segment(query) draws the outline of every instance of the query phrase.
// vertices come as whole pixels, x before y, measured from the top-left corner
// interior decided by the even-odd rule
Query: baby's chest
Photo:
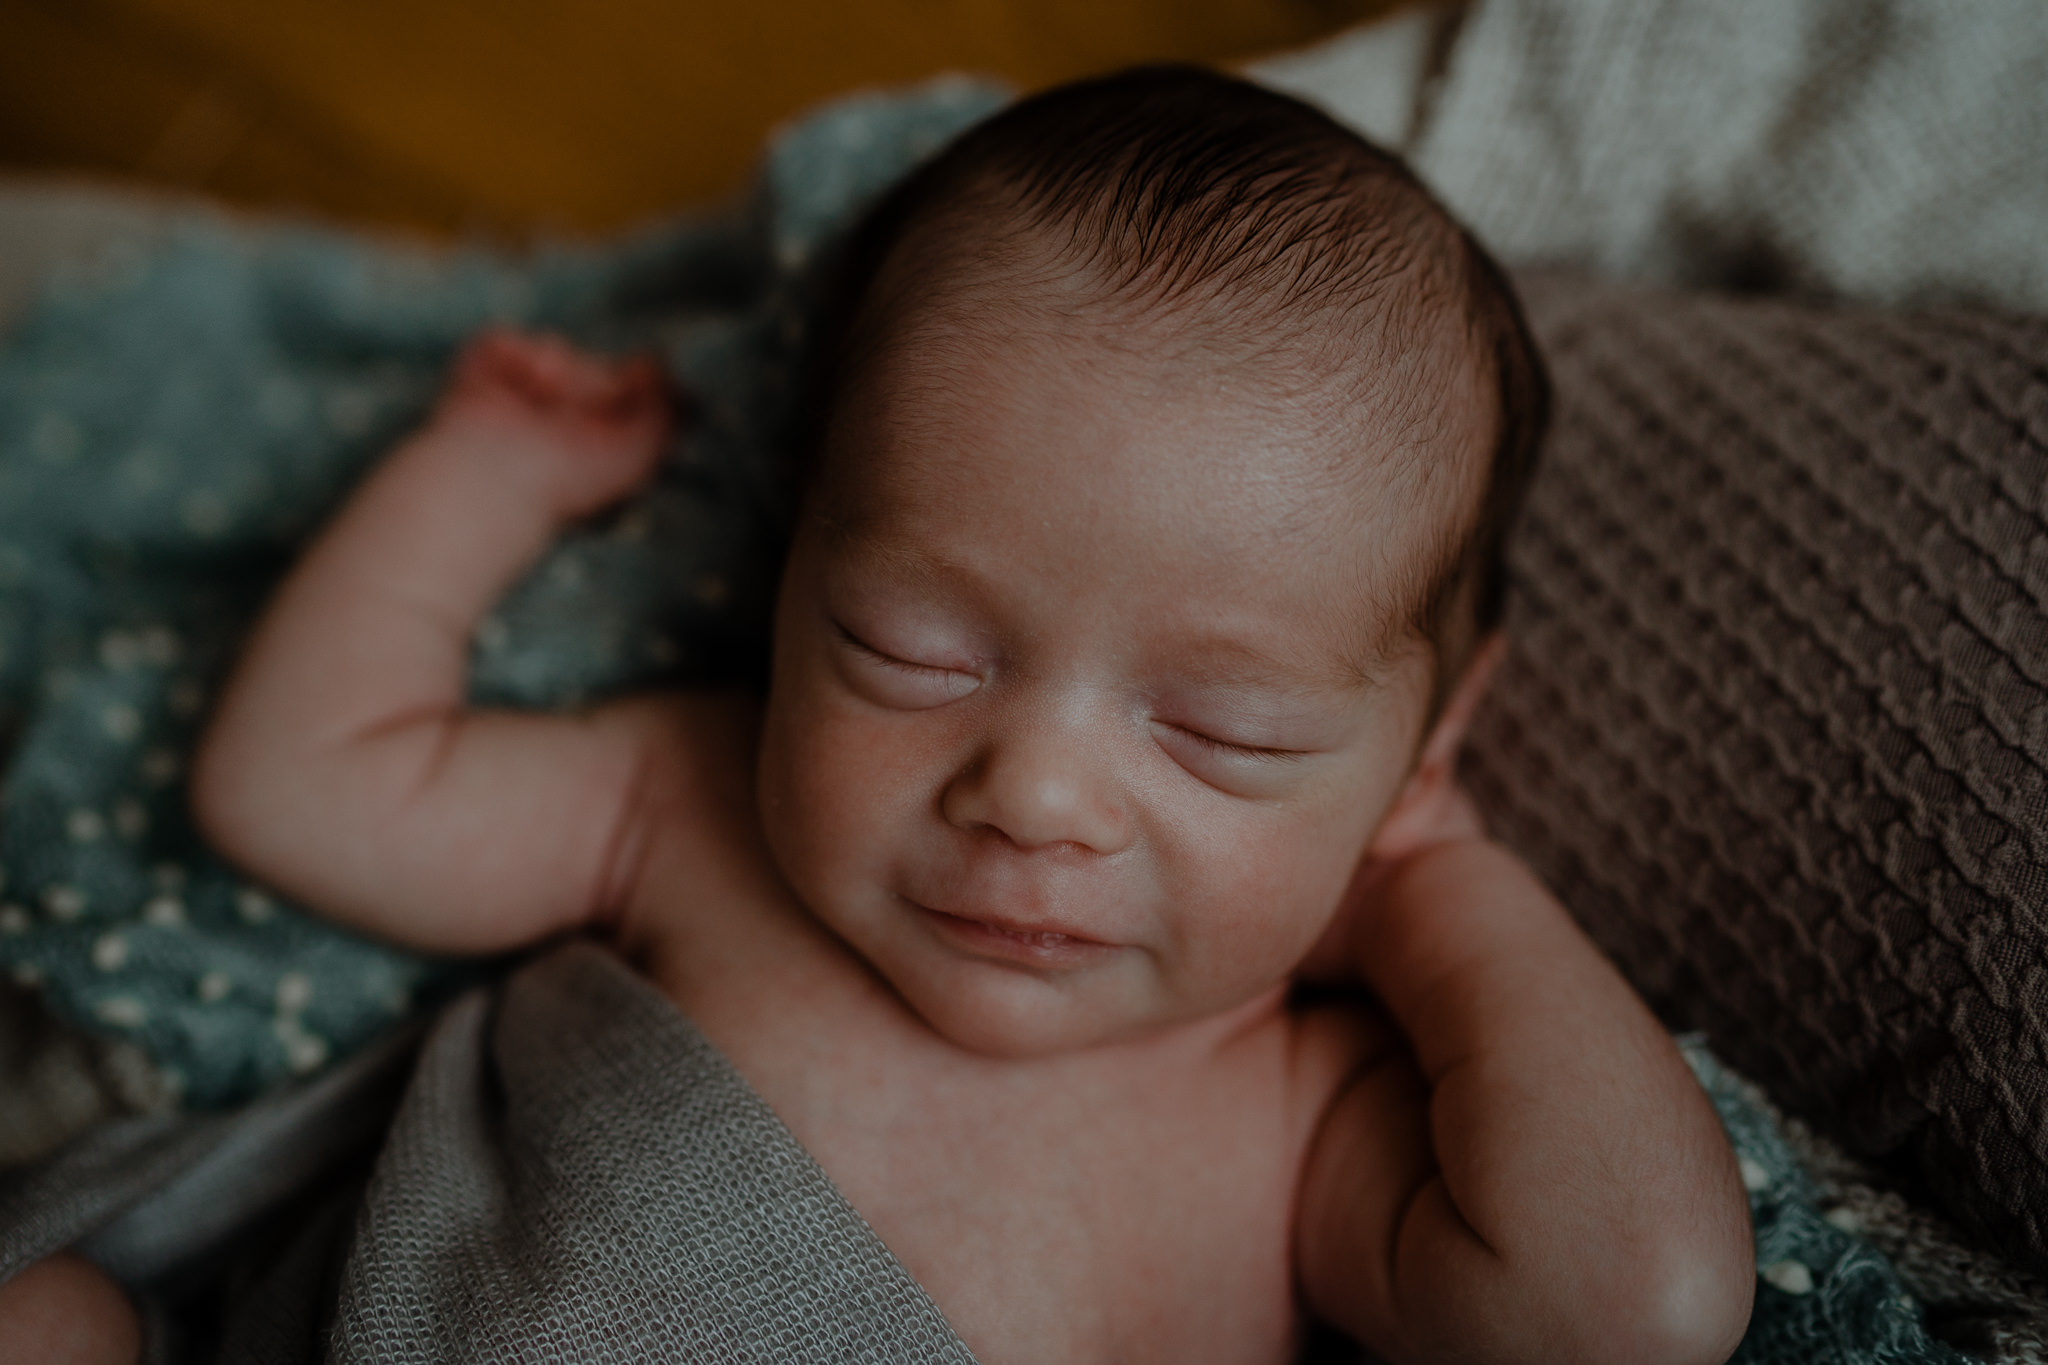
[[[985,1361],[1286,1361],[1297,1337],[1291,1247],[1295,1186],[1308,1135],[1284,1023],[1233,1039],[1226,1048],[1176,1046],[1173,1040],[1016,1063],[972,1056],[938,1040],[857,969],[841,977],[827,960],[700,978],[670,993],[755,1086]]]

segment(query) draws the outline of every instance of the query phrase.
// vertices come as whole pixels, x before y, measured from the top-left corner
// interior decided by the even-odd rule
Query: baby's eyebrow
[[[1335,658],[1312,661],[1285,661],[1237,640],[1208,640],[1194,655],[1199,661],[1182,669],[1183,676],[1197,686],[1258,692],[1310,702],[1347,699],[1378,684],[1379,670],[1359,666],[1353,659]]]
[[[915,543],[872,533],[865,518],[851,519],[820,517],[820,525],[837,553],[912,579],[922,586],[978,580],[980,575],[967,566]]]

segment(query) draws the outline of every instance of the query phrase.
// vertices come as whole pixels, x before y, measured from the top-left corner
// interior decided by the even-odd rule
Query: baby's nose
[[[947,786],[941,798],[945,818],[958,829],[992,829],[1023,850],[1069,845],[1106,855],[1119,851],[1130,839],[1130,825],[1120,789],[1095,748],[1080,737],[1051,729],[1008,734],[988,743]]]

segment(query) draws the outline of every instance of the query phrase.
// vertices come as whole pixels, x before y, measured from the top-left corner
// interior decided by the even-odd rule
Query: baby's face
[[[973,1050],[1019,1055],[1081,1046],[1227,1010],[1277,987],[1318,939],[1417,751],[1429,684],[1427,648],[1365,604],[1404,520],[1330,472],[1311,420],[1291,420],[1271,389],[1234,388],[1223,366],[1190,362],[1172,373],[1142,358],[1156,338],[1079,346],[965,323],[970,343],[873,365],[843,408],[786,573],[761,765],[761,809],[770,846],[797,895],[941,1033]]]

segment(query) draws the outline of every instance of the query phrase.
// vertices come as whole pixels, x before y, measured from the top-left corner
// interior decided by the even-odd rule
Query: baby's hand
[[[563,521],[587,516],[626,495],[649,477],[660,455],[670,427],[669,403],[658,367],[646,358],[614,363],[576,351],[555,337],[496,330],[475,337],[460,357],[427,434],[433,440],[476,445],[494,461],[521,465],[540,483],[550,506]]]

